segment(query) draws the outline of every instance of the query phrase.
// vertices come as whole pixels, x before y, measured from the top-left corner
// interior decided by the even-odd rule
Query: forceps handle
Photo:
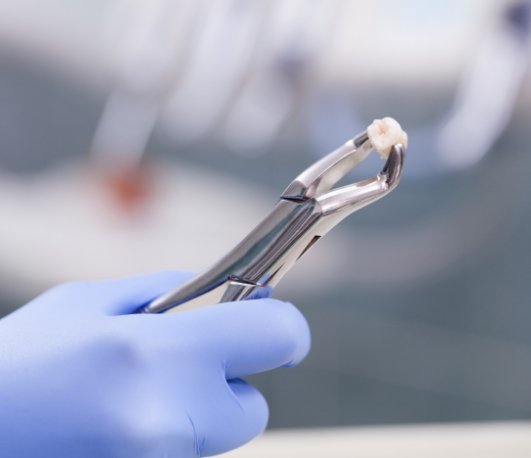
[[[281,199],[275,206],[266,218],[233,249],[213,266],[203,273],[198,275],[180,287],[160,297],[144,308],[144,312],[153,313],[167,312],[176,308],[180,310],[203,305],[244,299],[251,295],[256,289],[268,286],[275,286],[313,241],[321,219],[320,207],[314,198],[300,203]]]

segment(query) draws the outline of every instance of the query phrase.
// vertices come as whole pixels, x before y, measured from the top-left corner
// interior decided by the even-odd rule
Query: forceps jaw
[[[372,146],[370,142],[366,131],[353,138],[309,167],[296,177],[294,181],[288,186],[282,194],[281,198],[289,200],[300,201],[316,197],[324,192],[328,191],[342,178],[368,157],[372,150]]]
[[[316,199],[320,206],[323,216],[327,216],[339,212],[344,213],[345,216],[366,206],[384,197],[397,187],[401,177],[406,150],[404,146],[399,144],[392,147],[387,160],[380,173],[373,177],[362,181],[333,190],[318,197]]]

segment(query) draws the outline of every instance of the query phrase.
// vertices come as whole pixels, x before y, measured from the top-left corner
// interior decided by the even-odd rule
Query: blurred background
[[[309,320],[313,334],[313,352],[299,368],[258,375],[251,380],[265,393],[271,408],[270,428],[280,428],[531,419],[531,155],[529,150],[531,103],[530,1],[443,0],[126,0],[0,0],[0,308],[4,315],[54,284],[69,280],[113,277],[165,269],[203,270],[233,246],[268,212],[286,185],[309,164],[364,129],[375,117],[394,116],[410,135],[409,153],[401,186],[391,196],[350,217],[307,254],[281,284],[275,295],[297,304]],[[358,170],[351,180],[371,176],[381,167],[376,158]]]

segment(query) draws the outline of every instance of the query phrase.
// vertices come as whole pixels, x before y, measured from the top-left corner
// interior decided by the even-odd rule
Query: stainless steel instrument
[[[397,144],[392,147],[383,169],[374,177],[335,189],[331,187],[371,154],[373,147],[367,133],[363,132],[309,167],[288,186],[269,215],[232,250],[207,271],[200,274],[184,284],[149,303],[142,311],[149,313],[160,313],[178,311],[209,304],[241,300],[260,296],[264,288],[273,288],[305,252],[318,240],[348,215],[384,197],[398,185],[402,172],[406,149],[405,145]]]

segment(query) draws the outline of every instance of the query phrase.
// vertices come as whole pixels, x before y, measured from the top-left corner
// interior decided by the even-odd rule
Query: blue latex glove
[[[217,454],[244,444],[264,430],[268,416],[267,405],[261,394],[238,377],[297,363],[307,354],[310,340],[306,321],[292,305],[268,298],[215,305],[180,313],[159,315],[133,314],[141,306],[184,280],[188,275],[176,273],[163,273],[123,280],[67,284],[54,288],[0,321],[0,456],[17,458],[196,457]]]

